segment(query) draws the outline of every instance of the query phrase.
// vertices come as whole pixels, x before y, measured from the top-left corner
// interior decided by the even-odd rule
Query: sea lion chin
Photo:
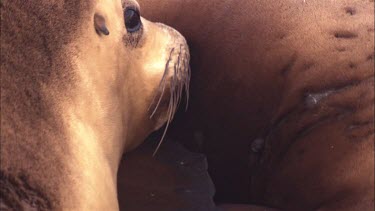
[[[177,31],[160,23],[156,24],[143,19],[137,2],[132,0],[97,0],[89,2],[81,1],[51,1],[43,0],[37,4],[17,0],[2,2],[1,58],[1,110],[1,207],[13,209],[30,209],[117,210],[118,206],[116,188],[117,170],[122,154],[137,147],[150,133],[171,122],[184,91],[187,91],[190,77],[189,60],[189,51],[185,40]]]

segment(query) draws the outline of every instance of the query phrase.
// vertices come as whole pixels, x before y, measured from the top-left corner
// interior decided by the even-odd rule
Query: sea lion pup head
[[[162,140],[178,106],[183,92],[188,90],[190,76],[188,47],[183,36],[173,29],[160,23],[152,23],[141,17],[141,13],[138,3],[133,0],[110,1],[102,0],[97,3],[93,17],[95,32],[87,26],[88,35],[81,38],[82,43],[86,43],[83,48],[81,56],[77,61],[84,78],[89,74],[97,79],[110,78],[108,83],[102,83],[102,90],[115,89],[115,93],[121,93],[118,98],[118,114],[122,116],[125,137],[123,137],[125,151],[131,150],[140,144],[147,135],[166,124]],[[96,77],[91,72],[99,72]],[[87,43],[94,43],[88,46]]]

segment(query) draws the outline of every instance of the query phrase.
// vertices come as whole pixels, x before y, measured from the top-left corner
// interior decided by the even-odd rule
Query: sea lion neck
[[[67,145],[71,154],[67,163],[67,168],[70,169],[72,178],[79,197],[77,204],[82,205],[82,210],[92,210],[96,209],[109,210],[118,210],[116,186],[117,180],[116,181],[117,170],[123,151],[126,140],[127,128],[127,117],[124,111],[127,107],[122,103],[126,93],[120,92],[117,83],[118,78],[116,72],[110,72],[112,65],[116,66],[116,61],[112,55],[107,55],[104,57],[105,52],[93,51],[93,47],[81,47],[79,54],[75,62],[75,81],[72,85],[69,91],[69,97],[59,103],[59,108],[63,122]]]

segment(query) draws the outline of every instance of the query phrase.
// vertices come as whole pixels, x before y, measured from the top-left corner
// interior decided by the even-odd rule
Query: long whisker
[[[182,50],[182,46],[180,43],[180,49],[178,57],[177,66],[177,73],[180,79],[180,83],[177,84],[178,87],[177,100],[178,98],[176,107],[179,107],[179,105],[181,101],[179,100],[181,97],[183,87],[183,83],[182,83],[184,76],[184,72],[180,73],[181,67],[180,69],[181,65],[181,58]]]
[[[188,64],[189,55],[186,51],[182,57],[182,45],[180,45],[180,49],[176,64],[173,67],[174,74],[170,81],[170,97],[167,112],[167,119],[165,127],[161,138],[153,154],[154,157],[157,153],[166,136],[166,133],[181,101],[181,97],[184,90],[185,91],[186,97],[186,109],[187,109],[189,98],[189,83],[191,75],[191,70]],[[158,102],[151,116],[152,117],[155,113],[159,105],[164,93],[165,89],[165,82],[164,81],[159,84],[162,88],[162,92]],[[164,75],[169,70],[169,66],[174,49],[173,48],[170,54],[170,57],[167,63],[166,68]],[[165,75],[162,79],[165,80]],[[161,87],[159,87],[160,91]]]
[[[165,68],[161,81],[159,83],[158,90],[159,92],[162,86],[162,84],[166,83],[165,82],[165,79],[169,71],[168,72],[169,63],[171,62],[172,58],[173,57],[171,57],[174,50],[174,48],[172,48],[170,52],[169,57],[166,63]],[[149,109],[150,109],[155,100],[155,99],[157,95],[155,95],[153,99],[151,105],[150,103]]]
[[[172,116],[173,99],[173,91],[171,87],[171,96],[172,96],[169,103],[167,114],[167,122],[160,141],[159,141],[158,145],[155,150],[153,154],[153,156],[155,156],[159,149],[162,143],[163,142],[170,124]]]
[[[160,91],[161,87],[162,89],[162,93],[160,95],[158,102],[155,107],[151,115],[150,116],[150,120],[153,117],[157,110],[159,106],[161,101],[164,94],[165,89],[166,77],[169,71],[168,72],[169,66],[169,64],[172,59],[172,53],[174,52],[174,48],[172,48],[170,53],[169,58],[165,66],[165,70],[161,81],[159,84],[159,86],[158,90]],[[155,101],[156,95],[155,95],[149,108],[150,109],[152,105]]]

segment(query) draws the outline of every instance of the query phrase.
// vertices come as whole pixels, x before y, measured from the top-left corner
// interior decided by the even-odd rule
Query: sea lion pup
[[[33,209],[44,210],[117,210],[116,175],[120,159],[123,153],[136,147],[153,131],[170,122],[184,90],[188,88],[189,74],[189,53],[185,40],[178,32],[164,25],[149,22],[141,17],[138,3],[132,0],[56,1],[42,0],[37,2],[14,0],[3,0],[1,7],[1,175],[1,208],[15,210]]]
[[[270,0],[203,0],[178,1],[174,0],[139,0],[145,17],[168,24],[180,31],[187,39],[190,47],[192,72],[189,111],[176,121],[169,134],[174,134],[189,144],[196,143],[193,147],[207,155],[209,170],[217,189],[216,200],[223,203],[251,203],[289,210],[374,210],[374,0],[351,0],[333,1],[293,0],[278,1]]]

